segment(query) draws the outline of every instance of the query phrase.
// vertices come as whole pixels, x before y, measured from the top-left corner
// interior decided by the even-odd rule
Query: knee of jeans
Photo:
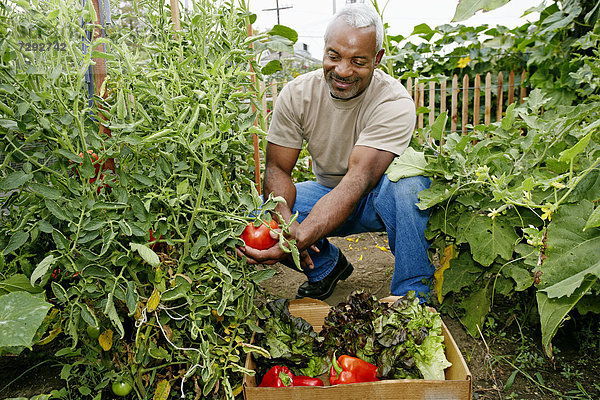
[[[418,202],[418,193],[423,190],[428,188],[430,184],[430,180],[428,177],[420,176],[416,176],[399,179],[398,181],[394,182],[386,178],[382,186],[378,196],[385,201],[392,198],[398,201],[407,203],[407,205],[413,205]]]

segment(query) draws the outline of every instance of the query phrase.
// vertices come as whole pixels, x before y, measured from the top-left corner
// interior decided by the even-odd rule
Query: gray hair
[[[330,28],[333,22],[339,18],[343,19],[348,25],[354,28],[359,28],[374,27],[376,34],[376,52],[382,49],[384,32],[381,18],[374,8],[364,3],[353,3],[347,5],[336,13],[328,25],[325,34],[325,40],[328,37]]]

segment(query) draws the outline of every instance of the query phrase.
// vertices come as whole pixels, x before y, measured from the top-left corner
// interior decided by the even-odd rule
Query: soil
[[[459,347],[472,375],[473,399],[586,399],[600,399],[600,319],[598,315],[579,317],[566,323],[553,340],[555,357],[552,363],[543,355],[539,333],[539,327],[534,324],[518,325],[515,316],[523,316],[514,310],[514,304],[495,305],[492,320],[497,325],[485,328],[481,337],[473,338],[464,329],[458,318],[452,316],[452,309],[431,304],[439,310],[445,323]],[[368,233],[344,238],[332,238],[332,242],[340,248],[354,267],[354,272],[347,280],[339,282],[332,296],[325,301],[329,304],[335,305],[345,300],[352,291],[362,289],[370,292],[378,298],[389,296],[394,259],[389,249],[386,234]],[[51,348],[46,354],[28,352],[19,357],[0,357],[0,399],[16,397],[27,398],[64,387],[64,382],[59,379],[60,367],[54,367],[51,359],[53,352]],[[277,263],[274,267],[276,275],[263,283],[267,297],[294,299],[298,286],[306,280],[304,275]]]

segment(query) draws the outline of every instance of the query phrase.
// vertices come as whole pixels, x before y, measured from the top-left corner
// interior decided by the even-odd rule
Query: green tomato
[[[112,389],[113,393],[117,396],[123,397],[128,395],[132,390],[132,387],[128,382],[124,381],[114,381],[112,384]]]
[[[91,339],[98,339],[100,335],[101,331],[99,327],[95,327],[90,325],[89,324],[86,330],[88,335]]]

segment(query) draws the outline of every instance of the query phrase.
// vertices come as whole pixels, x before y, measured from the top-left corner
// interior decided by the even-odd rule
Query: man
[[[370,231],[387,231],[391,251],[395,257],[395,268],[391,286],[391,294],[402,295],[412,289],[423,297],[429,290],[427,281],[433,275],[433,268],[427,257],[428,244],[424,237],[428,214],[415,207],[418,192],[428,187],[430,181],[424,177],[414,177],[392,182],[383,174],[395,157],[403,153],[409,143],[415,124],[415,106],[406,89],[397,81],[377,68],[383,56],[383,29],[381,19],[372,7],[362,4],[351,4],[338,12],[326,28],[323,69],[302,75],[284,87],[278,98],[267,137],[266,164],[264,179],[264,193],[285,197],[287,204],[280,203],[277,210],[287,222],[294,213],[300,213],[290,229],[290,239],[295,239],[301,254],[301,264],[308,280],[299,287],[297,297],[324,299],[331,295],[337,282],[351,275],[353,268],[339,249],[326,240],[328,236],[341,236]],[[251,263],[272,264],[276,262],[291,263],[287,255],[276,245],[265,251],[244,246],[238,250]],[[312,158],[316,182],[292,183],[291,175],[304,141]]]

